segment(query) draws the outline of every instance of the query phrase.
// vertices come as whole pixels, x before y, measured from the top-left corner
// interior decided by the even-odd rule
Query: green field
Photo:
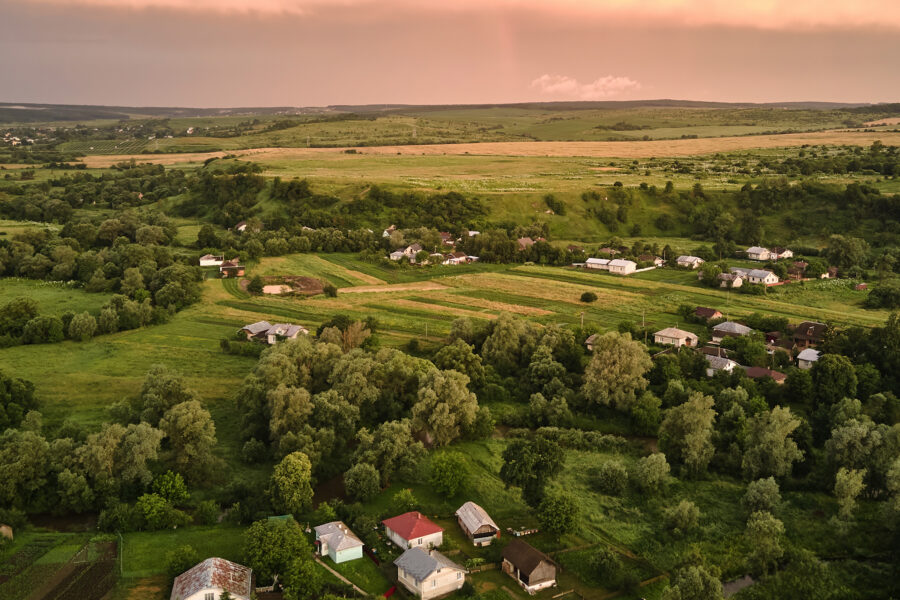
[[[59,316],[67,312],[78,313],[87,311],[96,314],[109,299],[112,294],[96,293],[89,293],[79,289],[71,287],[62,282],[45,282],[27,279],[13,278],[4,278],[0,284],[0,307],[14,299],[24,297],[37,301],[39,314],[55,315]]]

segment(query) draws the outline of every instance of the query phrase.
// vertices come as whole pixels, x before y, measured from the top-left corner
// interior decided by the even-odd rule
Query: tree
[[[280,520],[271,520],[265,519],[253,523],[244,535],[244,563],[253,570],[260,585],[270,584],[275,576],[286,573],[291,563],[295,558],[309,556],[311,552],[311,548],[300,526],[294,519]]]
[[[18,428],[28,411],[38,408],[34,393],[34,383],[23,379],[10,377],[0,370],[0,431],[10,428]]]
[[[674,572],[670,580],[670,587],[662,594],[662,600],[721,600],[723,596],[722,584],[717,574],[712,573],[703,566],[688,566]]]
[[[659,447],[672,462],[681,465],[688,474],[696,476],[705,471],[714,453],[712,441],[713,425],[717,412],[712,408],[714,403],[713,398],[694,392],[685,403],[667,410],[660,428]]]
[[[38,305],[36,301],[30,298],[19,297],[14,299],[3,306],[0,310],[0,336],[5,335],[12,337],[18,337],[22,335],[24,328],[27,323],[38,315]]]
[[[503,461],[500,472],[500,477],[507,486],[513,485],[522,488],[523,497],[530,507],[536,507],[544,497],[544,489],[548,480],[562,469],[565,456],[558,443],[552,440],[540,436],[533,439],[515,439],[507,446],[502,455]]]
[[[177,576],[185,572],[200,562],[200,557],[197,551],[191,545],[185,545],[170,551],[166,555],[166,572],[169,577],[173,579]]]
[[[82,342],[89,340],[93,336],[97,329],[97,323],[95,318],[87,312],[74,315],[68,326],[68,335],[71,339]]]
[[[142,275],[140,269],[136,267],[125,269],[120,287],[122,293],[133,298],[138,291],[145,289],[144,280]]]
[[[750,514],[759,511],[765,511],[774,514],[781,502],[779,487],[774,477],[770,477],[753,481],[748,484],[746,492],[741,501],[743,506]]]
[[[274,470],[271,480],[270,494],[274,504],[280,509],[292,514],[301,514],[311,503],[313,496],[311,465],[308,456],[301,452],[294,452],[284,457]]]
[[[857,385],[857,378],[853,364],[847,357],[835,354],[825,354],[816,361],[811,370],[812,378],[818,401],[823,404],[830,405],[846,397],[852,398],[856,397]]]
[[[791,399],[791,401],[807,406],[811,406],[815,396],[815,390],[813,382],[812,375],[809,370],[794,368],[788,370],[784,385],[786,397]]]
[[[424,445],[413,438],[409,420],[404,419],[400,421],[389,421],[381,424],[371,433],[367,428],[361,428],[356,435],[359,441],[355,455],[355,462],[366,462],[373,465],[382,476],[382,485],[387,485],[396,473],[411,472],[425,452]]]
[[[170,471],[156,477],[153,482],[153,491],[164,498],[168,502],[174,506],[183,505],[190,497],[187,487],[181,474]]]
[[[637,398],[631,409],[631,421],[636,434],[655,436],[659,427],[661,416],[661,400],[655,395],[649,391],[645,391],[641,396]]]
[[[778,560],[783,556],[784,551],[781,545],[781,539],[784,534],[784,524],[767,511],[757,511],[752,513],[746,525],[745,536],[752,550],[748,560],[752,569],[757,573],[768,574],[770,566],[776,565]]]
[[[433,489],[447,498],[453,498],[464,484],[467,476],[467,468],[464,456],[458,452],[447,451],[436,454],[431,461],[431,467],[430,482]]]
[[[137,404],[139,419],[156,426],[167,411],[176,405],[190,401],[197,401],[200,397],[187,384],[181,374],[166,365],[157,364],[151,366],[143,382]]]
[[[469,380],[467,376],[455,371],[441,371],[436,369],[426,373],[421,379],[418,394],[418,400],[412,409],[413,425],[418,429],[427,431],[432,437],[437,445],[445,445],[459,437],[462,432],[473,424],[478,406],[477,398],[467,387]]]
[[[596,293],[588,291],[583,293],[580,298],[581,302],[586,303],[592,303],[597,301],[598,297]]]
[[[60,318],[53,316],[45,316],[41,315],[29,320],[26,324],[23,331],[22,340],[24,344],[56,343],[64,339],[63,323]]]
[[[675,506],[664,510],[664,512],[668,528],[672,530],[676,535],[682,535],[696,528],[698,524],[700,516],[700,509],[692,502],[687,500],[683,500]]]
[[[657,492],[663,485],[670,471],[670,467],[666,460],[665,454],[659,453],[655,453],[638,460],[631,474],[635,485],[638,489],[644,492]]]
[[[474,347],[461,339],[456,339],[452,342],[442,347],[435,355],[432,361],[439,370],[453,370],[468,376],[472,385],[477,388],[484,384],[484,370],[481,357],[474,352]]]
[[[395,493],[391,501],[391,506],[394,512],[399,513],[403,513],[411,511],[419,507],[418,499],[413,494],[411,489],[407,488],[404,488]]]
[[[594,344],[593,356],[585,372],[585,381],[582,391],[588,402],[616,408],[622,411],[629,411],[635,402],[637,393],[645,389],[648,383],[644,376],[652,366],[652,362],[643,345],[631,339],[630,333],[621,334],[614,332],[609,332],[597,338]]]
[[[119,330],[118,318],[118,314],[116,310],[110,307],[108,307],[101,310],[100,316],[98,322],[99,331],[102,333],[113,333]]]
[[[536,343],[537,333],[533,324],[522,319],[519,319],[508,313],[502,313],[491,325],[492,330],[482,346],[482,358],[499,372],[504,375],[512,375],[519,366],[524,364],[530,357]]]
[[[36,432],[7,429],[0,436],[0,505],[10,507],[23,508],[31,506],[31,502],[46,484],[49,471],[49,445],[45,439]]]
[[[755,415],[748,420],[746,431],[746,450],[743,458],[742,467],[745,475],[753,479],[767,476],[786,477],[791,473],[794,462],[802,460],[803,452],[798,449],[796,442],[790,437],[800,424],[800,420],[792,415],[789,408],[777,406],[771,410]]]
[[[364,502],[370,500],[381,491],[381,477],[376,468],[370,464],[366,463],[358,463],[350,467],[350,468],[344,475],[344,484],[348,495],[353,498]]]
[[[848,469],[843,467],[837,472],[835,482],[834,491],[839,507],[838,515],[841,520],[846,521],[851,521],[856,505],[856,499],[865,487],[864,482],[864,478],[866,474],[866,470]]]
[[[558,536],[574,531],[578,514],[578,507],[573,497],[569,495],[560,493],[554,493],[546,496],[541,502],[537,510],[537,517],[542,529]]]
[[[828,246],[824,249],[823,254],[832,264],[844,269],[848,269],[855,266],[864,266],[869,247],[867,242],[863,239],[851,237],[846,237],[842,235],[832,235],[829,239]]]
[[[175,462],[181,471],[193,477],[199,477],[205,474],[215,461],[212,451],[217,442],[215,426],[209,413],[198,400],[191,400],[174,406],[166,412],[160,423],[160,428],[166,433],[175,455]]]
[[[590,565],[598,579],[604,583],[604,587],[609,588],[614,588],[619,587],[623,574],[623,565],[619,554],[611,549],[606,547],[600,547],[590,556]]]
[[[597,470],[596,476],[597,486],[601,492],[608,495],[617,496],[622,494],[625,490],[628,479],[628,474],[625,466],[621,461],[615,460],[603,462]]]
[[[322,571],[308,554],[297,556],[290,562],[287,569],[284,573],[284,583],[285,587],[284,596],[285,600],[317,600],[322,597],[323,578]]]
[[[247,286],[247,291],[254,294],[258,294],[262,293],[264,285],[263,279],[259,275],[255,275],[250,281]]]
[[[198,233],[197,247],[202,249],[207,248],[215,248],[219,247],[220,242],[213,226],[209,223],[205,223],[201,227]]]

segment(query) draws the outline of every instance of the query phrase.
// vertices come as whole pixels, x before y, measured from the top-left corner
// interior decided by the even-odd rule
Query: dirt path
[[[357,149],[359,154],[394,155],[465,155],[556,157],[640,158],[688,156],[753,149],[799,146],[805,144],[869,145],[879,139],[887,145],[900,145],[900,132],[863,132],[836,130],[821,132],[686,139],[607,142],[572,141],[528,142],[497,142],[366,147]],[[107,168],[120,161],[134,159],[140,162],[168,165],[183,163],[199,163],[209,158],[220,157],[230,154],[257,159],[261,161],[312,158],[324,155],[342,155],[347,148],[256,148],[252,149],[213,152],[155,155],[144,154],[128,155],[99,155],[83,157],[83,162],[92,168]]]
[[[375,293],[396,292],[419,291],[444,290],[449,288],[441,284],[429,281],[427,282],[420,282],[400,284],[388,284],[365,286],[357,286],[340,288],[340,294],[353,293]]]

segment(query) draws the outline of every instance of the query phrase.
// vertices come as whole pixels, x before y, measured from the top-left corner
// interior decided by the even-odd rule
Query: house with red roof
[[[426,548],[440,546],[443,541],[443,529],[431,521],[418,511],[413,511],[387,519],[382,522],[385,528],[385,532],[390,540],[402,548],[422,547]]]

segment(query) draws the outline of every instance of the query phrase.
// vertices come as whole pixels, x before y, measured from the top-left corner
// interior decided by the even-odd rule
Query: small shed
[[[514,539],[502,551],[502,571],[513,578],[527,591],[532,594],[538,591],[555,585],[557,568],[555,563],[547,556],[522,540]]]
[[[461,506],[455,513],[461,528],[475,546],[486,546],[491,544],[492,540],[500,535],[500,530],[496,524],[482,507],[473,502],[469,501]]]

